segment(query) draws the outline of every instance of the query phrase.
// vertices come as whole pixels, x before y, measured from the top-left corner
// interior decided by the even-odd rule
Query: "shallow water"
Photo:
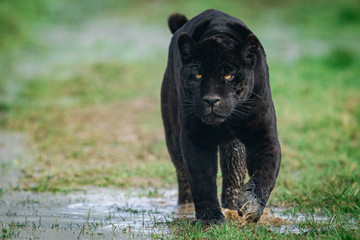
[[[111,237],[127,238],[132,237],[138,238],[149,237],[152,232],[161,235],[166,235],[171,234],[171,229],[165,224],[179,218],[194,218],[194,210],[191,205],[181,206],[177,206],[177,191],[164,189],[157,190],[159,197],[146,197],[146,191],[139,189],[121,190],[98,188],[93,188],[83,192],[76,192],[69,194],[61,194],[21,192],[11,192],[4,194],[0,202],[0,222],[6,226],[12,222],[18,222],[23,224],[19,237],[21,238],[30,235],[42,238],[55,237],[61,238],[82,236],[90,237],[96,239],[102,237],[106,238]],[[293,224],[290,223],[279,227],[271,227],[272,230],[283,233],[300,233],[300,230]],[[279,217],[283,219],[291,219],[289,215],[281,215],[282,209],[275,208],[271,210],[273,217]]]
[[[95,188],[82,192],[76,192],[69,194],[34,193],[28,192],[12,192],[4,194],[0,202],[0,222],[7,224],[14,222],[26,223],[26,227],[22,232],[26,236],[31,230],[31,235],[36,235],[42,238],[52,234],[59,237],[63,237],[71,235],[79,235],[84,227],[87,231],[89,236],[115,236],[119,235],[130,236],[141,236],[146,235],[154,231],[162,231],[158,223],[164,223],[178,217],[191,217],[193,212],[183,212],[176,204],[177,199],[175,190],[162,190],[158,193],[162,196],[152,198],[141,196],[146,193],[140,189],[126,190],[128,191]],[[169,232],[165,228],[164,231]]]

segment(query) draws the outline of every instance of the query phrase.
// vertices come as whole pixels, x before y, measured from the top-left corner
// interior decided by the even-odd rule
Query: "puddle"
[[[122,235],[127,236],[139,237],[147,235],[154,231],[163,231],[156,225],[160,223],[165,223],[175,217],[191,217],[193,212],[184,212],[177,207],[177,196],[176,190],[160,190],[161,197],[150,198],[141,196],[141,190],[126,191],[105,189],[89,189],[86,193],[80,192],[71,193],[66,195],[62,194],[19,192],[12,192],[3,196],[0,202],[0,221],[4,224],[15,222],[25,223],[26,227],[22,232],[25,236],[31,231],[32,235],[36,235],[42,238],[51,234],[58,237],[73,236],[77,236],[83,231],[85,235],[111,237]]]
[[[44,238],[52,236],[61,238],[70,237],[76,237],[80,235],[97,238],[100,236],[105,238],[112,237],[137,237],[139,238],[148,236],[152,233],[156,233],[161,235],[170,233],[170,230],[165,223],[170,222],[175,218],[194,218],[194,209],[191,205],[177,206],[177,190],[158,190],[159,197],[150,197],[140,196],[147,193],[142,190],[136,189],[124,191],[125,190],[116,190],[96,188],[88,190],[86,193],[81,192],[77,192],[65,195],[61,194],[21,192],[11,192],[3,196],[0,202],[0,222],[6,226],[12,222],[22,223],[23,227],[19,237],[21,238],[29,235]],[[280,213],[274,212],[274,216],[280,217]],[[285,227],[280,231],[287,231],[290,229]]]
[[[157,190],[151,189],[147,191],[139,189],[120,190],[100,188],[92,188],[84,192],[75,192],[68,194],[61,194],[21,192],[11,192],[3,195],[0,201],[0,223],[8,227],[13,221],[20,227],[19,238],[25,238],[29,236],[35,236],[41,239],[56,238],[62,239],[80,237],[96,239],[121,238],[119,239],[134,238],[142,239],[150,238],[152,233],[162,236],[169,236],[172,230],[166,224],[178,218],[185,218],[194,219],[194,209],[192,205],[177,206],[177,189],[163,189]],[[283,209],[279,208],[266,209],[262,218],[259,223],[269,227],[270,231],[289,234],[300,234],[307,230],[298,228],[296,223],[307,220],[305,214],[289,215],[282,215]],[[158,197],[146,197],[149,192],[157,192]],[[317,221],[325,221],[326,217],[319,216]]]

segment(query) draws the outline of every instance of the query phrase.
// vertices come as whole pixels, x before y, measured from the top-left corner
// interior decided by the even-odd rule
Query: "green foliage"
[[[50,1],[42,0],[2,0],[0,3],[0,53],[5,49],[11,46],[14,42],[18,42],[25,41],[28,37],[29,32],[31,27],[31,23],[41,20],[46,14],[47,8]]]
[[[358,160],[360,156],[359,144],[360,140],[359,126],[360,122],[358,105],[360,101],[358,94],[360,87],[357,77],[359,73],[360,63],[349,50],[336,50],[320,58],[305,58],[289,66],[285,69],[278,65],[272,66],[272,81],[274,100],[277,108],[281,142],[283,149],[283,158],[281,171],[275,192],[272,196],[274,201],[286,202],[304,211],[311,211],[326,210],[333,213],[346,214],[358,213],[360,180],[359,175],[360,168]]]
[[[21,231],[24,227],[24,225],[20,223],[16,222],[12,222],[6,225],[4,225],[1,221],[0,238],[1,239],[14,239],[18,237]]]
[[[279,233],[277,226],[272,226],[271,228],[261,225],[249,224],[239,228],[238,222],[228,221],[224,225],[217,226],[212,226],[204,225],[199,222],[195,223],[188,220],[176,220],[169,224],[173,231],[174,235],[169,237],[172,239],[315,239],[355,239],[360,236],[358,231],[352,227],[354,226],[335,217],[330,220],[331,222],[320,221],[320,222],[310,218],[307,218],[303,223],[294,223],[294,227],[297,228],[297,233],[291,232],[285,232]]]
[[[328,56],[325,62],[330,68],[334,68],[339,71],[344,70],[347,68],[351,67],[352,64],[356,63],[356,55],[352,52],[347,49],[336,49],[330,54],[332,55]]]

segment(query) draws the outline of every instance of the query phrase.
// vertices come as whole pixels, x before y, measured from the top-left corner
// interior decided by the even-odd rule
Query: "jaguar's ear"
[[[195,43],[189,35],[185,33],[183,33],[179,36],[178,41],[178,46],[180,54],[181,59],[183,63],[185,63],[189,61],[190,59],[195,46]]]
[[[260,43],[257,37],[253,34],[249,34],[245,40],[242,46],[241,51],[241,55],[244,62],[249,65],[254,65],[256,61],[257,55],[257,54],[259,51],[260,47]]]

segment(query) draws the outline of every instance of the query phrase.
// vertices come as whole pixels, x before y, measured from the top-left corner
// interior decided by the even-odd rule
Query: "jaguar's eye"
[[[227,80],[231,80],[233,77],[233,75],[229,74],[227,74],[223,77]]]
[[[202,79],[202,74],[196,73],[195,76],[196,79]]]

